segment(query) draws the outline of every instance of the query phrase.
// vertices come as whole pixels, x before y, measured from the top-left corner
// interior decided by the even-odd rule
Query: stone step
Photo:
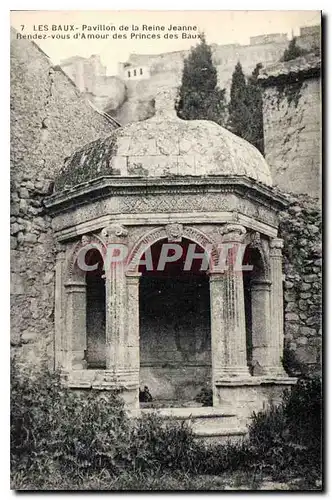
[[[211,407],[199,407],[195,408],[181,407],[176,408],[161,408],[157,409],[149,408],[135,410],[131,410],[129,413],[132,418],[138,418],[143,415],[156,414],[167,422],[167,419],[173,419],[185,421],[190,425],[197,439],[202,439],[208,444],[217,443],[236,442],[240,441],[246,436],[248,431],[246,426],[242,423],[232,409]]]
[[[225,444],[229,443],[233,444],[242,442],[246,437],[248,433],[247,427],[242,426],[238,425],[237,427],[227,428],[223,428],[219,425],[205,425],[207,426],[194,430],[194,434],[197,440],[202,440],[206,444],[210,445],[217,444]]]

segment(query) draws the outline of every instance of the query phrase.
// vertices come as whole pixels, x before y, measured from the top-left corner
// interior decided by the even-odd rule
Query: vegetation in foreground
[[[189,490],[256,489],[267,477],[272,481],[287,481],[297,489],[316,489],[321,479],[321,382],[317,379],[300,380],[290,394],[285,394],[282,405],[253,416],[253,421],[247,442],[237,445],[218,445],[207,447],[196,441],[190,428],[185,423],[163,422],[154,415],[130,421],[124,410],[121,398],[117,394],[88,391],[73,392],[61,386],[59,374],[43,373],[33,379],[28,373],[19,372],[14,364],[12,370],[11,407],[11,483],[13,489],[46,490],[68,489],[99,490]]]

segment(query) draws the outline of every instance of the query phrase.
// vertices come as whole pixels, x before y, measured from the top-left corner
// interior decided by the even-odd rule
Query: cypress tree
[[[258,63],[252,73],[252,74],[248,79],[247,89],[249,110],[250,110],[249,115],[250,118],[247,129],[247,134],[246,139],[252,144],[263,154],[264,152],[264,141],[263,118],[263,107],[262,90],[258,82],[258,78],[259,72],[262,67],[262,63]]]
[[[240,63],[238,62],[233,73],[230,94],[230,100],[228,108],[229,116],[227,128],[235,134],[251,143],[263,153],[263,123],[262,100],[261,90],[257,80],[261,64],[257,64],[251,76],[249,77],[247,82]]]
[[[245,139],[248,121],[250,120],[247,102],[247,86],[245,77],[240,62],[238,62],[235,67],[232,77],[230,96],[230,101],[228,107],[229,116],[228,121],[228,128],[235,134]]]
[[[185,60],[182,76],[182,80],[177,103],[176,108],[178,116],[185,120],[203,119],[210,120],[222,125],[225,118],[226,107],[225,98],[225,89],[219,89],[217,83],[217,71],[212,60],[212,56],[211,47],[207,44],[204,36],[202,36],[201,41],[196,47],[192,48],[188,56]]]

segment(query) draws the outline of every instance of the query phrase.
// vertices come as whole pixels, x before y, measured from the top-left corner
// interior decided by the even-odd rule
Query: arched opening
[[[247,354],[247,364],[252,375],[259,375],[260,368],[258,362],[259,356],[259,352],[263,344],[262,340],[266,335],[265,330],[269,321],[269,312],[266,307],[269,303],[270,299],[269,294],[269,283],[266,278],[264,263],[260,251],[256,248],[247,245],[243,260],[243,266],[250,266],[253,268],[243,270],[244,301],[245,307],[246,336]]]
[[[168,243],[166,239],[153,244],[141,258],[146,262],[138,268],[141,273],[139,293],[140,321],[140,387],[148,386],[153,399],[153,404],[157,406],[197,406],[201,405],[195,399],[199,393],[211,391],[211,341],[209,279],[206,272],[207,264],[204,258],[194,258],[191,263],[190,255],[197,254],[204,256],[204,250],[197,244],[185,239],[178,243],[181,255],[177,260],[163,264],[161,257]],[[172,250],[168,250],[168,255],[173,255]]]
[[[105,298],[105,280],[103,277],[103,260],[99,251],[95,249],[87,251],[86,259],[86,263],[90,266],[97,264],[97,268],[92,271],[87,271],[86,276],[86,333],[87,337],[86,350],[86,354],[87,368],[94,369],[99,368],[106,369],[106,321]]]

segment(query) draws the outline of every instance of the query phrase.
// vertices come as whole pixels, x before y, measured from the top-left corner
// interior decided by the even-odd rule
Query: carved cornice
[[[45,205],[51,214],[60,213],[75,207],[88,204],[96,200],[114,196],[122,197],[136,195],[140,196],[150,194],[154,195],[169,194],[173,196],[185,194],[205,194],[210,192],[221,193],[234,193],[251,200],[272,210],[278,211],[286,207],[289,203],[287,199],[278,189],[269,187],[252,179],[239,176],[211,176],[201,177],[197,176],[148,178],[141,178],[137,177],[117,178],[109,176],[106,176],[84,183],[75,187],[53,195],[45,199]]]

